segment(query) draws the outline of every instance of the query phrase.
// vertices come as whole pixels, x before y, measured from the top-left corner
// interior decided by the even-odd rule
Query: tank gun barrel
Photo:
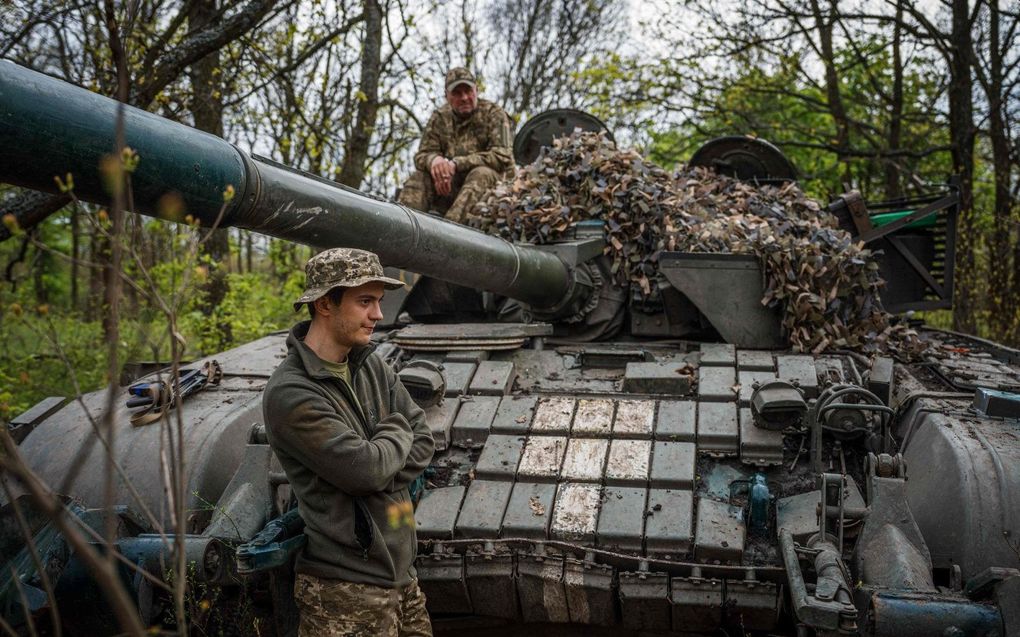
[[[513,243],[431,215],[418,213],[404,207],[249,154],[218,137],[169,120],[3,60],[0,64],[0,144],[5,156],[0,165],[0,181],[45,192],[60,192],[55,177],[72,174],[76,198],[104,205],[112,200],[100,167],[115,148],[117,110],[122,107],[126,144],[141,158],[131,176],[132,210],[172,221],[183,221],[188,214],[204,226],[237,227],[319,248],[352,247],[375,251],[386,265],[400,267],[446,281],[511,297],[538,309],[555,307],[570,293],[571,273],[560,257]],[[222,195],[229,185],[236,195],[227,202]],[[175,192],[184,207],[171,203]]]

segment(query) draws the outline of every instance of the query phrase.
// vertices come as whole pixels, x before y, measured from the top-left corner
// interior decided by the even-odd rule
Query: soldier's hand
[[[445,196],[450,194],[452,187],[452,181],[455,171],[455,163],[443,157],[436,157],[431,164],[430,171],[436,192],[441,196]]]

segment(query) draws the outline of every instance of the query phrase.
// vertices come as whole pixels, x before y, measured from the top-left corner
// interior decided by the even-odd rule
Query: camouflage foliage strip
[[[607,230],[606,254],[611,257],[617,283],[638,286],[645,297],[655,296],[664,281],[658,272],[658,255],[663,251],[754,254],[760,258],[767,282],[763,304],[781,308],[783,325],[795,350],[818,352],[837,349],[890,353],[911,359],[925,349],[914,331],[893,322],[880,304],[879,289],[883,285],[873,253],[837,227],[835,218],[793,184],[759,186],[725,177],[703,168],[684,168],[673,174],[643,159],[635,150],[620,150],[599,134],[579,133],[559,140],[513,178],[501,182],[474,207],[470,222],[475,226],[508,239],[539,244],[562,237],[573,221],[602,220]]]

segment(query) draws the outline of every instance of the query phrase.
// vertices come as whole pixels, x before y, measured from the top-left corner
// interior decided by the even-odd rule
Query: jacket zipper
[[[337,384],[352,410],[356,414],[369,438],[374,434],[374,428],[369,426],[367,417],[364,413],[361,403],[356,396],[356,391],[354,387],[355,379],[364,362],[364,357],[356,367],[352,367],[350,371],[351,381],[349,386],[342,378],[334,378]],[[351,496],[355,503],[356,513],[366,514],[362,509],[364,508],[359,496]],[[369,547],[362,547],[362,559],[367,561],[369,554]],[[365,520],[367,524],[371,524],[371,517]],[[354,525],[357,526],[356,520]]]

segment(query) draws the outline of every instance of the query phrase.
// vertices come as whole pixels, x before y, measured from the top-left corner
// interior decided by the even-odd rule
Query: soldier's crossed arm
[[[390,394],[391,408],[392,412],[402,414],[407,420],[412,436],[412,443],[403,466],[394,477],[390,491],[406,487],[418,477],[430,464],[435,450],[435,443],[427,423],[424,410],[414,402],[404,386],[392,369],[386,369],[387,380],[391,388]]]

